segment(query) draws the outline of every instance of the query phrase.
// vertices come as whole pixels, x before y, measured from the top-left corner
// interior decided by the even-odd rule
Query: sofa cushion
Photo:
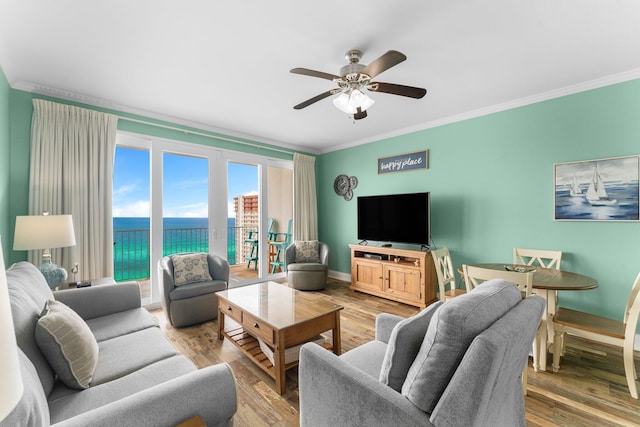
[[[20,371],[24,389],[23,393],[16,407],[8,414],[6,418],[0,421],[0,425],[7,426],[40,427],[50,425],[50,418],[47,400],[38,375],[34,366],[25,354],[18,348]]]
[[[395,390],[400,392],[408,372],[420,349],[432,317],[436,311],[443,303],[439,301],[424,309],[419,313],[396,324],[391,333],[380,373],[379,380]]]
[[[227,289],[227,282],[222,280],[209,280],[211,281],[206,281],[187,284],[173,289],[169,294],[169,300],[177,300],[196,297],[202,295],[206,295]]]
[[[36,322],[47,300],[52,299],[52,293],[40,271],[33,264],[23,261],[13,265],[6,271],[12,316],[17,343],[20,348],[33,364],[40,379],[45,395],[51,393],[55,380],[55,373],[36,344],[35,335]]]
[[[98,342],[107,340],[119,336],[135,332],[146,328],[159,326],[154,317],[144,308],[137,308],[88,320],[86,322]]]
[[[315,263],[300,263],[296,262],[288,265],[288,271],[299,271],[312,272],[317,271],[322,272],[326,271],[329,267],[325,264]]]
[[[41,315],[37,322],[35,334],[37,344],[49,363],[57,374],[59,379],[69,387],[83,389],[89,386],[98,361],[98,344],[86,323],[70,308],[58,301],[51,300],[46,303]]]
[[[130,374],[125,376],[81,391],[67,388],[62,383],[57,383],[49,398],[49,406],[51,422],[53,424],[91,410],[119,400],[136,393],[144,391],[152,387],[196,370],[194,364],[187,358],[178,355],[149,364]],[[143,423],[142,418],[145,414],[132,414],[131,423]]]
[[[211,281],[212,279],[211,275],[210,275],[206,253],[195,253],[191,254],[181,254],[171,255],[171,259],[173,264],[173,268],[174,282],[175,286],[181,286],[190,283],[206,281]]]
[[[353,366],[363,371],[375,379],[379,378],[387,346],[385,343],[377,340],[373,340],[355,348],[339,356],[340,359]]]
[[[178,353],[159,328],[154,327],[99,342],[99,358],[93,378],[91,387],[120,378],[158,361],[177,355]]]
[[[474,338],[522,300],[519,289],[514,285],[503,280],[495,279],[483,283],[472,291],[449,301],[436,311],[428,327],[426,335],[414,362],[409,370],[401,391],[412,403],[427,413],[431,413],[445,389],[470,344]]]
[[[316,263],[320,262],[318,240],[313,240],[311,241],[295,241],[295,263]]]

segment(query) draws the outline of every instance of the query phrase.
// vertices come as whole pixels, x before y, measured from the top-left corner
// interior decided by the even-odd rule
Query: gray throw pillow
[[[49,300],[45,305],[41,315],[37,322],[35,333],[36,343],[59,378],[68,387],[78,389],[84,389],[88,388],[97,365],[99,348],[96,340],[86,323],[78,314],[61,302]]]
[[[196,253],[194,254],[189,254],[171,255],[174,271],[174,282],[175,286],[180,286],[196,282],[209,281],[213,280],[210,274],[208,264],[206,253]]]
[[[295,257],[296,263],[317,263],[320,261],[319,254],[319,246],[317,240],[311,241],[295,241]]]
[[[433,315],[423,342],[402,386],[401,393],[416,406],[428,413],[432,412],[458,366],[473,339],[522,300],[518,287],[501,279],[494,279],[483,283],[472,291],[448,301]]]
[[[391,333],[380,373],[379,380],[395,390],[400,392],[408,372],[420,348],[432,317],[436,311],[443,303],[439,301],[427,307],[419,313],[396,324]]]

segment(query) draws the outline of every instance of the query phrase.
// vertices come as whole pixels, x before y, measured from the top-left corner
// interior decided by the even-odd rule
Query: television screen
[[[419,193],[367,196],[358,197],[358,239],[363,240],[428,245],[430,241],[430,192]]]

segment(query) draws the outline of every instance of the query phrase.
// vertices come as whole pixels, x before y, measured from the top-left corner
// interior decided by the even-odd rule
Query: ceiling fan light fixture
[[[352,93],[350,98],[350,102],[354,107],[357,111],[358,106],[362,111],[365,111],[375,103],[375,101],[367,95],[361,91],[355,88]]]
[[[347,114],[354,114],[356,109],[350,104],[350,92],[343,92],[337,97],[333,101],[334,106],[341,111]]]
[[[345,113],[351,115],[355,114],[358,110],[364,111],[373,105],[375,101],[367,95],[358,89],[351,89],[351,90],[344,92],[333,100],[334,106]]]

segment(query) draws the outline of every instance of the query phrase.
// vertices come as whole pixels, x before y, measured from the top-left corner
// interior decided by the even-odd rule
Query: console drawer
[[[224,314],[224,315],[229,317],[237,322],[241,324],[242,322],[242,310],[236,306],[228,302],[220,300],[219,303],[219,308]]]
[[[275,347],[274,329],[272,328],[261,320],[254,317],[247,313],[243,313],[242,325],[244,330],[255,337],[260,338],[269,344]]]

